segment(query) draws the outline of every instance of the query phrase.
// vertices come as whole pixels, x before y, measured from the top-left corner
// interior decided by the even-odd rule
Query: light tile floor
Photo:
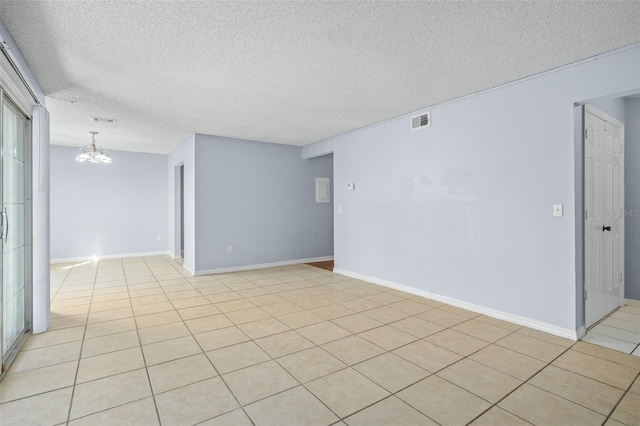
[[[589,330],[587,334],[582,340],[623,352],[635,355],[640,357],[640,304],[634,305],[628,304],[618,309],[610,315],[605,318]]]
[[[0,386],[0,421],[1,425],[50,424],[90,425],[113,424],[154,425],[331,425],[539,424],[543,425],[640,424],[640,358],[584,342],[575,342],[415,296],[304,265],[190,278],[177,262],[165,257],[150,257],[52,266],[52,326],[49,332],[31,336]]]

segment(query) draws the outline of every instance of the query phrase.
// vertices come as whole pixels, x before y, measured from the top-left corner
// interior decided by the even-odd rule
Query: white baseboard
[[[191,268],[185,264],[183,262],[183,265],[182,265],[184,269],[188,271],[192,276],[195,276],[195,271]],[[177,257],[176,259],[178,259]]]
[[[639,306],[640,308],[640,300],[630,299],[624,299],[624,303],[627,305],[634,306]]]
[[[268,263],[248,265],[232,267],[220,268],[205,270],[200,270],[192,271],[185,266],[185,268],[195,276],[218,274],[242,271],[275,267],[282,266],[305,263],[327,261],[334,260],[334,256],[327,256],[325,257],[321,257],[291,260]]]
[[[339,274],[380,285],[437,301],[492,317],[535,329],[562,337],[574,340],[578,340],[578,332],[529,318],[516,315],[500,311],[453,298],[432,293],[404,285],[380,279],[341,269],[334,268],[333,272]]]
[[[158,252],[150,252],[130,253],[109,255],[93,256],[88,256],[71,258],[51,259],[50,262],[51,264],[64,263],[76,262],[87,261],[97,261],[103,259],[127,258],[138,257],[156,256],[163,255],[169,255],[169,251],[160,251]]]

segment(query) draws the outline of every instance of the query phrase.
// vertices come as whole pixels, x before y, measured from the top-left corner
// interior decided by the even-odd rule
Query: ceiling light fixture
[[[88,161],[92,163],[112,163],[112,160],[107,151],[102,148],[96,148],[95,135],[99,133],[95,131],[89,131],[92,135],[92,140],[91,144],[86,145],[80,149],[76,157],[76,162],[83,162]]]

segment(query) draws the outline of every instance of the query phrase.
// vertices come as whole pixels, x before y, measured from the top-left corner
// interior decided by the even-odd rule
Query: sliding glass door
[[[11,101],[6,95],[2,94],[1,116],[0,121],[1,128],[0,149],[1,155],[0,168],[1,172],[0,213],[1,262],[2,298],[1,332],[2,336],[2,363],[3,371],[19,350],[30,328],[30,314],[29,310],[30,290],[30,267],[31,255],[30,220],[31,216],[29,179],[30,173],[29,149],[30,143],[30,121]]]

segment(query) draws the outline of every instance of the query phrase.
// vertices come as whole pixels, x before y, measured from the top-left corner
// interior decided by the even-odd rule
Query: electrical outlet
[[[347,189],[348,191],[352,191],[355,190],[355,183],[348,183],[347,185]]]
[[[342,207],[343,206],[339,205],[337,207],[337,213],[340,214],[342,213]]]
[[[228,253],[232,253],[233,249],[232,245],[228,245],[227,247],[227,251]]]

